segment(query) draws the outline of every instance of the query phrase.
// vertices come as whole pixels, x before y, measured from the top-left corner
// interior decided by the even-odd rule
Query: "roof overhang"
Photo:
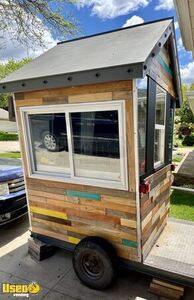
[[[48,89],[55,88],[70,87],[82,85],[102,83],[113,81],[117,81],[128,80],[136,78],[144,78],[144,63],[140,63],[136,64],[133,64],[115,67],[98,69],[72,73],[49,76],[18,81],[12,82],[8,82],[4,84],[0,84],[0,93],[13,92],[15,93],[20,92],[24,92],[28,91]]]
[[[177,100],[177,106],[180,106],[182,96],[180,90],[180,79],[177,50],[173,22],[173,17],[161,20],[135,25],[131,27],[117,29],[112,31],[73,40],[62,43],[51,49],[25,66],[9,75],[0,81],[0,93],[14,92],[14,93],[55,88],[72,87],[82,85],[102,83],[113,81],[118,81],[142,78],[150,74],[151,66],[161,49],[169,39],[169,44],[171,48],[174,77]]]
[[[191,92],[187,92],[186,95],[188,99],[190,107],[194,115],[194,91],[189,91]]]
[[[194,59],[194,0],[174,0],[174,2],[176,10],[182,38],[184,47],[188,51],[192,51],[193,57]]]

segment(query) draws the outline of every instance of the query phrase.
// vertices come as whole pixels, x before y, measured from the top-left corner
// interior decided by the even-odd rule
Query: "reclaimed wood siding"
[[[160,50],[160,51],[158,55],[153,59],[153,62],[151,67],[150,76],[160,85],[173,97],[174,97],[175,99],[176,95],[174,84],[174,81],[172,63],[171,58],[168,50],[164,47]]]
[[[144,180],[150,182],[151,188],[150,193],[145,195],[144,194],[140,195],[141,215],[142,242],[142,250],[143,260],[144,260],[155,243],[161,232],[166,224],[168,216],[170,205],[170,190],[172,179],[172,173],[170,169],[170,165],[169,165]]]
[[[134,160],[133,156],[135,152],[134,147],[133,110],[133,85],[132,81],[118,82],[94,85],[57,89],[48,90],[33,92],[19,93],[15,95],[22,153],[24,164],[27,192],[32,230],[32,232],[76,244],[83,238],[87,236],[99,236],[103,237],[112,243],[115,247],[120,257],[137,261],[138,257],[136,205],[136,184]],[[129,191],[123,191],[82,185],[32,178],[28,175],[27,160],[23,140],[19,108],[24,106],[43,105],[50,105],[60,103],[75,103],[88,102],[103,101],[122,100],[126,100],[126,111],[128,155]]]

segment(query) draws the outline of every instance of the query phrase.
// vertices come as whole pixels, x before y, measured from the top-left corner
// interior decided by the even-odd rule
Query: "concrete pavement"
[[[73,270],[71,260],[72,254],[64,250],[59,250],[51,257],[41,262],[36,262],[27,254],[27,240],[29,235],[28,228],[28,220],[26,216],[16,222],[0,229],[0,287],[4,283],[25,283],[27,284],[35,281],[41,285],[41,292],[36,296],[30,296],[30,299],[36,299],[57,300],[61,299],[70,300],[132,300],[141,300],[145,299],[150,300],[164,300],[165,298],[159,298],[151,294],[147,291],[151,278],[147,276],[133,272],[127,272],[123,270],[120,274],[112,287],[104,291],[97,291],[89,289],[80,283]],[[190,300],[194,299],[193,291],[188,288],[185,300]],[[0,291],[0,299],[18,299],[11,295],[9,296],[2,294],[2,288]]]
[[[59,250],[51,257],[39,263],[31,259],[27,252],[27,241],[29,234],[27,230],[28,228],[28,223],[27,216],[10,225],[5,228],[0,230],[0,283],[28,283],[35,281],[40,284],[42,291],[35,297],[31,296],[32,299],[43,299],[54,300],[62,299],[71,300],[75,299],[83,300],[87,300],[91,299],[96,300],[103,299],[112,300],[147,299],[154,300],[158,299],[157,297],[148,293],[147,289],[151,278],[139,274],[124,272],[118,276],[118,278],[112,287],[105,291],[98,291],[92,290],[82,285],[77,278],[72,268],[71,257],[71,253],[64,250]],[[0,293],[0,299],[8,299],[8,296]],[[16,299],[12,296],[9,296],[9,299]]]
[[[20,151],[20,149],[19,142],[17,141],[0,141],[0,153],[8,152],[12,151],[15,152]]]

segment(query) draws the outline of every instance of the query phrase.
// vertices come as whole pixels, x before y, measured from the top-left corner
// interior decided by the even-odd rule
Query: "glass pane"
[[[156,165],[158,163],[159,165],[164,163],[164,158],[165,136],[165,129],[155,129],[155,144],[154,157],[154,161]]]
[[[165,125],[165,104],[166,96],[166,92],[159,87],[160,86],[157,86],[156,95],[156,124]]]
[[[76,176],[109,180],[120,181],[120,164],[119,141],[118,112],[119,111],[98,111],[94,112],[90,112],[70,113],[72,125],[73,139],[74,163]]]
[[[35,168],[36,171],[52,173],[70,173],[69,158],[68,149],[66,128],[65,115],[64,113],[58,113],[54,114],[47,114],[29,115],[29,120],[31,135],[32,150],[33,152]]]
[[[137,85],[138,103],[138,133],[139,153],[139,172],[141,176],[145,173],[146,163],[146,157],[145,159],[146,153],[146,137],[147,117],[147,76],[145,79],[137,81]]]
[[[164,163],[165,143],[165,120],[166,100],[166,92],[161,88],[157,85],[156,94],[156,107],[155,114],[156,118],[155,123],[155,130],[154,157],[155,167],[156,167]]]
[[[169,131],[168,140],[168,153],[169,163],[172,163],[172,159],[173,145],[173,137],[174,121],[174,109],[170,109],[169,124],[169,129],[168,133]]]

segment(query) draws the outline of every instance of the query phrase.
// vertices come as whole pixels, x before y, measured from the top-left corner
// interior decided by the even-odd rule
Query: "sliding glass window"
[[[161,87],[157,85],[156,94],[156,99],[155,118],[155,131],[154,150],[154,168],[157,168],[164,164],[165,154],[165,129],[166,109],[166,91],[161,88]]]
[[[127,189],[128,185],[127,170],[125,117],[123,100],[106,103],[98,103],[66,105],[21,108],[22,112],[26,141],[26,148],[28,155],[28,159],[29,171],[32,177],[52,179],[68,182],[121,189]]]

